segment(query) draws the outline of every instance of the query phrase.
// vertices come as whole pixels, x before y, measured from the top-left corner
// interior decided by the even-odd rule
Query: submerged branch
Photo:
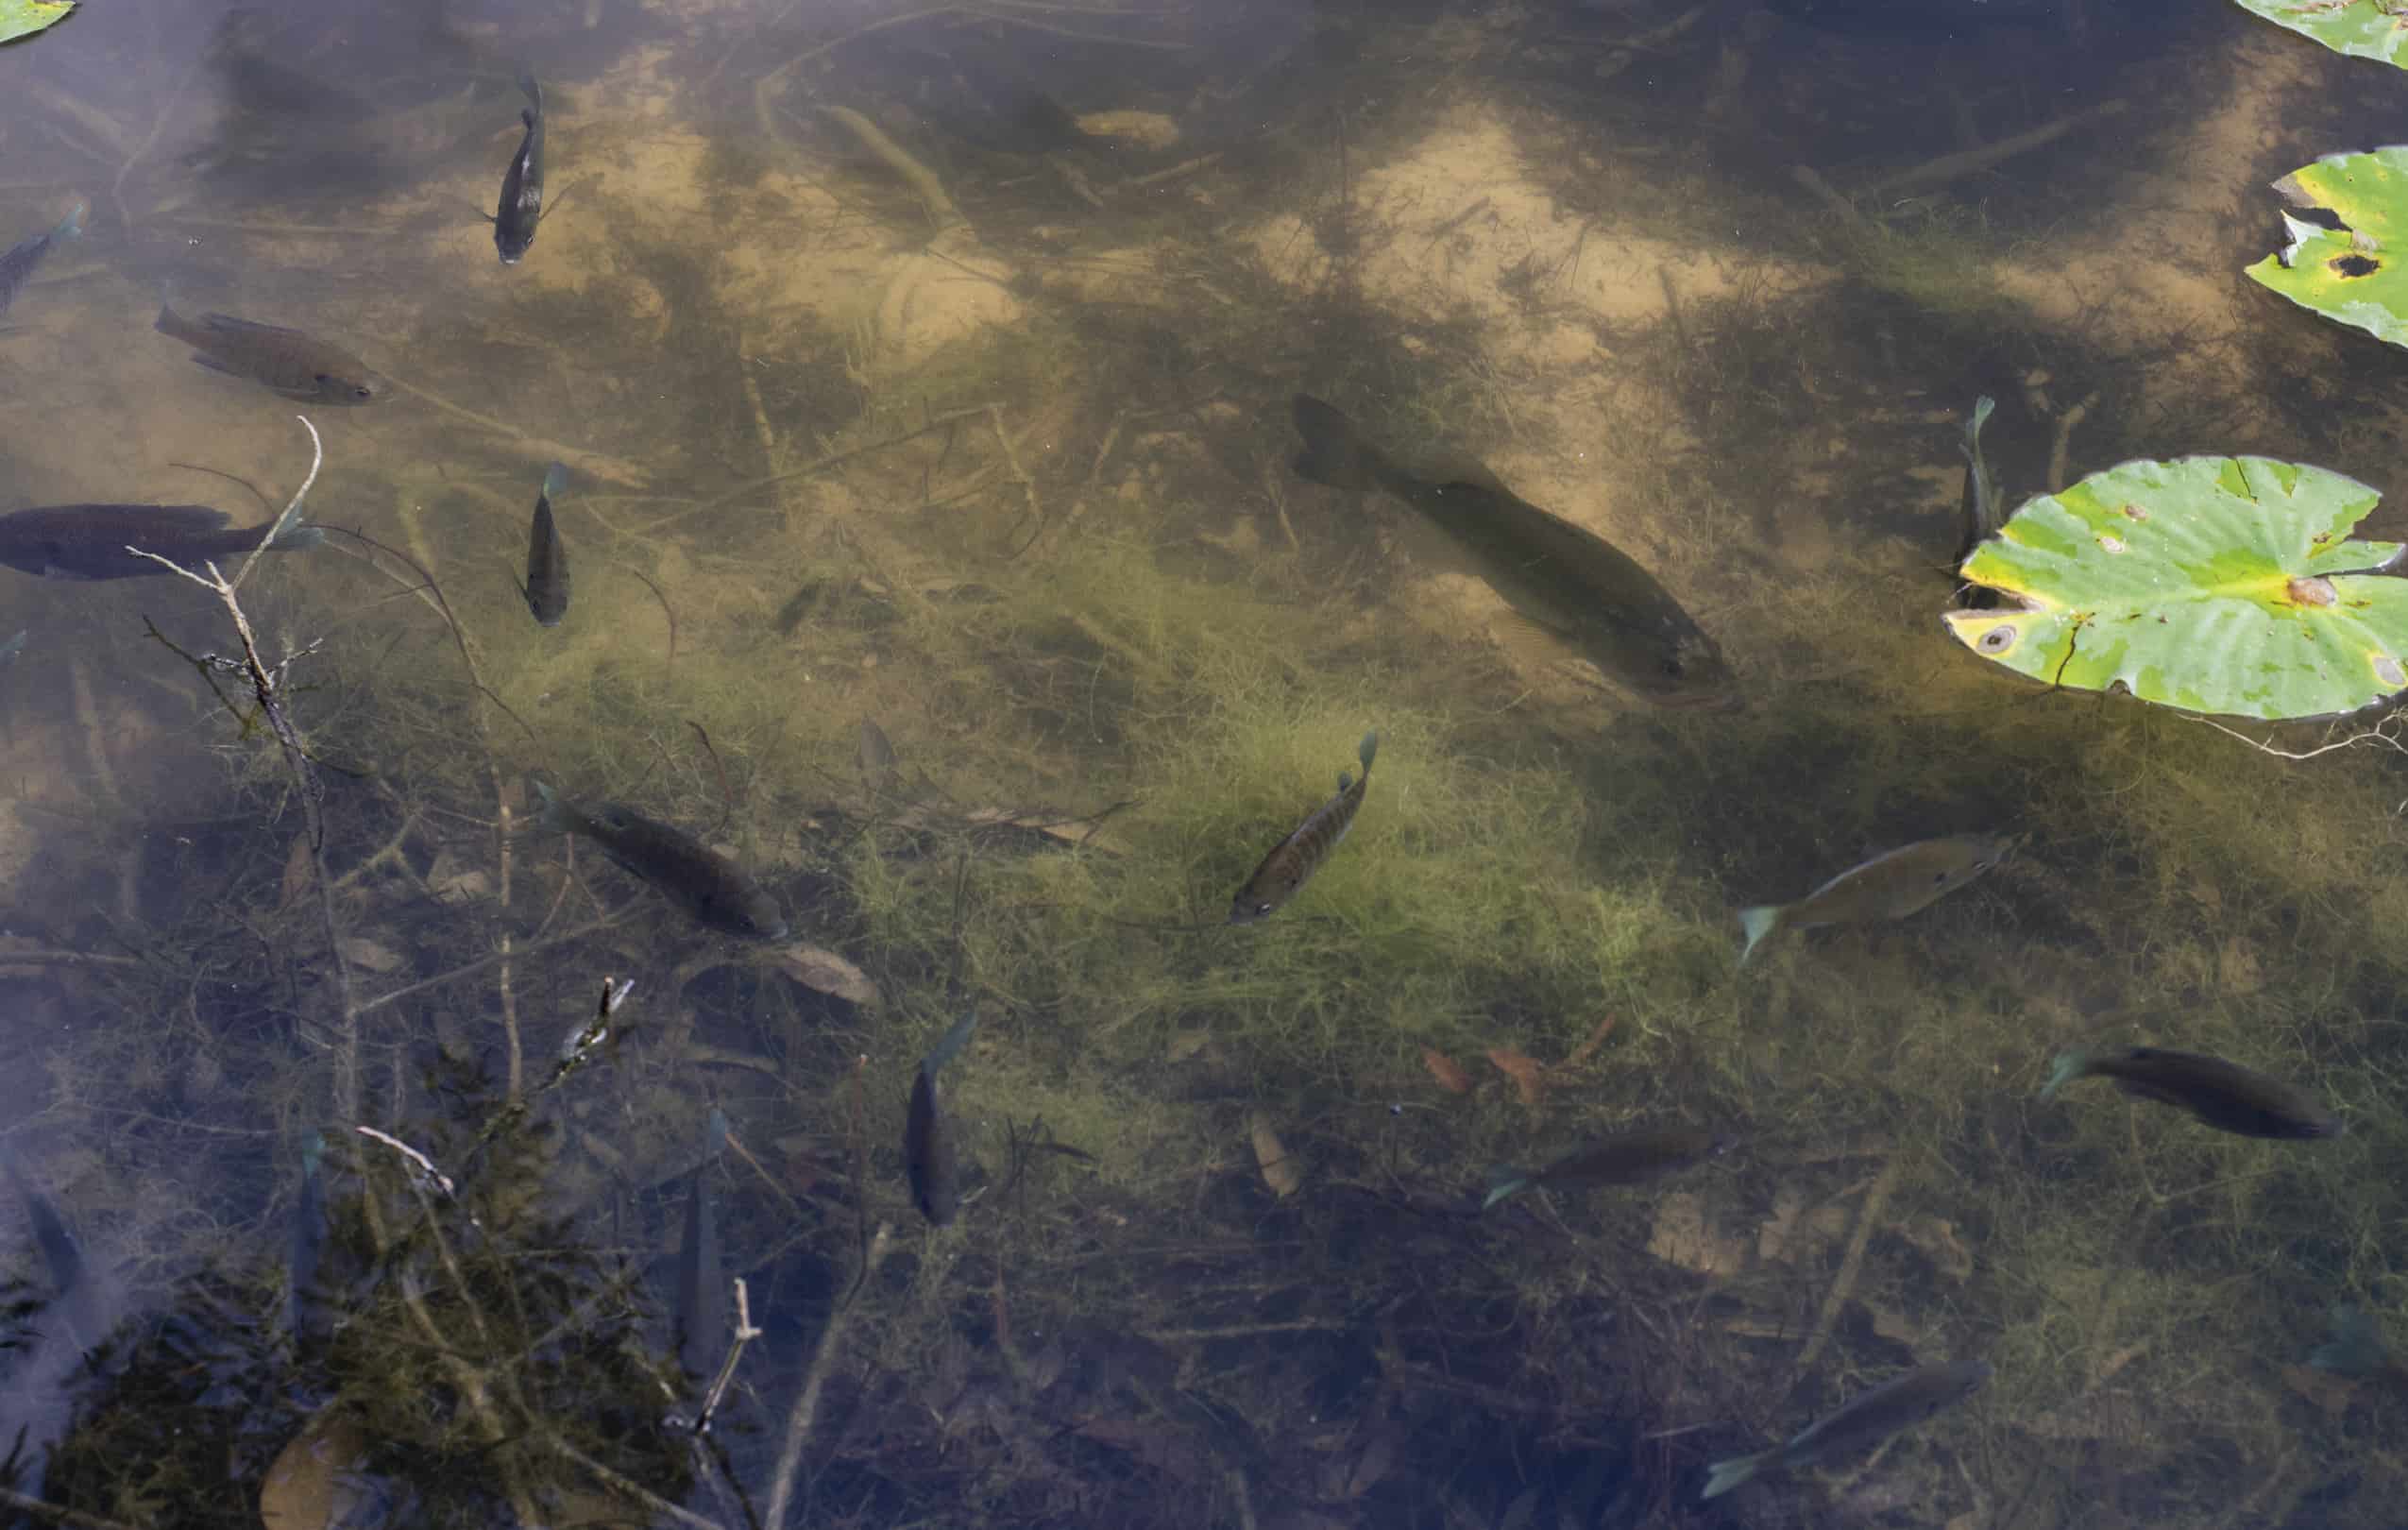
[[[881,1222],[872,1236],[849,1297],[833,1309],[816,1345],[802,1391],[791,1411],[776,1465],[765,1522],[769,1526],[784,1526],[803,1451],[840,1339],[852,1312],[891,1246],[892,1224]]]

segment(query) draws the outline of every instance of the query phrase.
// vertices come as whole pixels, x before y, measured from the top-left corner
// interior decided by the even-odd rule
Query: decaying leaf
[[[314,1416],[279,1454],[263,1482],[259,1513],[265,1530],[323,1530],[347,1522],[351,1510],[364,1495],[361,1488],[349,1481],[367,1453],[365,1437],[350,1412],[331,1407]]]
[[[1186,1061],[1200,1052],[1210,1040],[1211,1033],[1208,1028],[1198,1028],[1175,1032],[1166,1048],[1166,1060],[1175,1062]]]
[[[772,960],[782,970],[804,986],[866,1007],[875,1004],[878,995],[875,986],[859,968],[835,952],[796,941],[772,952]]]
[[[1258,1111],[1249,1117],[1249,1135],[1263,1176],[1274,1194],[1282,1198],[1292,1196],[1302,1186],[1301,1166],[1289,1154],[1271,1126],[1266,1114]]]
[[[1562,1070],[1576,1069],[1583,1065],[1593,1056],[1614,1029],[1618,1017],[1609,1013],[1600,1019],[1587,1038],[1557,1066]]]
[[[345,960],[352,965],[375,973],[382,974],[396,971],[404,963],[402,956],[387,947],[364,937],[343,937],[336,943]]]
[[[1926,1257],[1940,1272],[1955,1280],[1964,1281],[1973,1274],[1974,1257],[1958,1234],[1952,1221],[1933,1216],[1925,1215],[1908,1217],[1897,1228],[1903,1237]]]
[[[1494,1047],[1484,1054],[1489,1062],[1514,1080],[1523,1103],[1535,1109],[1542,1101],[1545,1070],[1543,1065],[1528,1056],[1507,1047]]]
[[[1658,1204],[1647,1251],[1656,1257],[1683,1268],[1701,1273],[1720,1275],[1737,1273],[1746,1266],[1746,1243],[1717,1227],[1709,1217],[1701,1198],[1685,1192],[1666,1196]]]
[[[310,840],[306,833],[295,836],[288,852],[281,877],[281,900],[289,906],[307,893],[314,881],[314,858]]]
[[[1421,1054],[1425,1066],[1438,1085],[1450,1093],[1458,1095],[1468,1094],[1473,1086],[1471,1077],[1450,1057],[1435,1048],[1425,1047]]]

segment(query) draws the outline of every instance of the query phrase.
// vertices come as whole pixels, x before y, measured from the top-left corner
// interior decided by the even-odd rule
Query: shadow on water
[[[88,5],[53,35],[0,51],[0,246],[91,207],[22,287],[0,332],[0,506],[214,500],[246,526],[282,508],[308,467],[295,406],[150,332],[160,298],[308,331],[394,380],[388,400],[308,413],[325,457],[304,508],[323,545],[263,561],[239,593],[259,674],[222,600],[185,579],[13,580],[0,688],[0,1155],[10,1513],[98,1523],[1454,1527],[2391,1525],[2408,1465],[2387,1358],[2345,1377],[2300,1364],[2339,1300],[2400,1325],[2399,784],[2379,746],[2286,760],[2174,715],[2007,683],[1942,636],[1972,401],[2010,503],[2123,459],[2244,450],[2325,463],[2391,489],[2408,381],[2388,354],[2236,279],[2281,234],[2266,181],[2356,137],[2395,84],[2223,7],[2090,1],[1128,6]],[[1422,512],[1496,484],[1620,547],[1721,649],[1744,709],[1654,709],[1519,646],[1501,586]],[[2140,1041],[2213,1052],[2313,1086],[2350,1125],[2319,1144],[2242,1142],[2094,1084],[2035,1099],[2060,1049]],[[1882,850],[1975,833],[2020,837],[2005,864],[1907,921],[1782,933],[1740,969],[1735,908],[1790,900]],[[1996,1368],[1979,1395],[1905,1434],[1703,1503],[1708,1463],[1761,1451],[1914,1368],[1978,1357]],[[1537,1188],[1478,1211],[1488,1173],[1665,1125],[1733,1138],[1733,1150],[1661,1184]],[[1275,918],[1229,929],[1230,891],[1350,773],[1370,770],[1354,826]],[[548,212],[523,262],[500,264],[486,218],[521,134],[522,68],[545,90]],[[1297,394],[1321,398],[1421,478],[1297,474]],[[535,493],[555,461],[570,606],[539,629],[519,587]],[[791,933],[745,943],[689,919],[696,864],[766,892]],[[913,1205],[915,1095],[957,1133],[958,1215],[937,1229]],[[555,834],[531,780],[594,815],[620,803],[661,839]],[[918,1088],[922,1060],[974,1002],[975,1038]]]

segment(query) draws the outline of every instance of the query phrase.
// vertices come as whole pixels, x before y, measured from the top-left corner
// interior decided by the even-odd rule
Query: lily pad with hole
[[[2279,252],[2247,268],[2249,277],[2295,302],[2396,345],[2408,346],[2408,146],[2390,146],[2368,152],[2328,156],[2274,182],[2274,189],[2298,209],[2329,211],[2343,226],[2336,230],[2283,214],[2291,243]]]
[[[2126,463],[2089,476],[2060,493],[2030,500],[1961,564],[1964,579],[2001,592],[2001,608],[1946,612],[1950,632],[1972,652],[2027,677],[2076,690],[2116,690],[2185,711],[2274,721],[2347,714],[2408,690],[2408,581],[2381,573],[2402,557],[2402,544],[2355,540],[2349,534],[2377,503],[2378,492],[2336,471],[2266,458],[2206,456]]]
[[[42,31],[64,18],[74,8],[76,0],[0,0],[0,43],[6,43]]]
[[[2349,56],[2368,58],[2408,68],[2408,0],[2236,0],[2245,9]]]

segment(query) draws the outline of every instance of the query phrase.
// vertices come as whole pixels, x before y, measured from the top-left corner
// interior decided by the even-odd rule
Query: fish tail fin
[[[1784,924],[1789,906],[1756,906],[1743,909],[1738,915],[1746,940],[1739,961],[1744,966],[1762,941],[1773,933]]]
[[[1702,1495],[1702,1501],[1716,1498],[1752,1481],[1778,1457],[1780,1452],[1777,1448],[1748,1455],[1713,1462],[1709,1467],[1709,1477]]]
[[[541,809],[537,819],[537,828],[551,832],[570,832],[574,826],[574,820],[570,809],[550,784],[536,776],[532,781],[541,803]]]
[[[83,221],[89,211],[87,203],[79,200],[54,228],[51,237],[54,241],[79,238],[83,230]]]
[[[715,1106],[710,1112],[706,1121],[704,1139],[704,1160],[706,1164],[716,1160],[723,1151],[729,1132],[729,1121],[723,1111]]]
[[[1370,773],[1378,749],[1379,734],[1376,728],[1366,732],[1359,743],[1358,756],[1365,780]]]
[[[2088,1053],[2078,1048],[2060,1053],[2053,1061],[2050,1078],[2040,1092],[2039,1098],[2044,1101],[2052,1099],[2063,1087],[2086,1075],[2091,1061]]]
[[[326,538],[322,528],[297,518],[294,522],[274,535],[263,545],[265,550],[280,552],[305,551],[319,546]]]
[[[539,111],[542,106],[542,94],[541,87],[531,70],[522,70],[517,77],[517,85]]]
[[[564,492],[568,479],[565,465],[555,461],[548,466],[542,484],[541,493],[547,499],[557,498]]]
[[[1499,1165],[1490,1170],[1487,1176],[1485,1195],[1481,1209],[1484,1211],[1528,1188],[1534,1180],[1530,1171],[1508,1165]]]
[[[1294,472],[1309,481],[1344,488],[1362,489],[1375,486],[1384,460],[1343,412],[1321,400],[1300,393],[1292,400],[1292,422],[1305,448],[1293,463]]]
[[[978,1010],[974,1006],[947,1030],[923,1061],[923,1071],[932,1077],[945,1066],[965,1048],[978,1022]]]

